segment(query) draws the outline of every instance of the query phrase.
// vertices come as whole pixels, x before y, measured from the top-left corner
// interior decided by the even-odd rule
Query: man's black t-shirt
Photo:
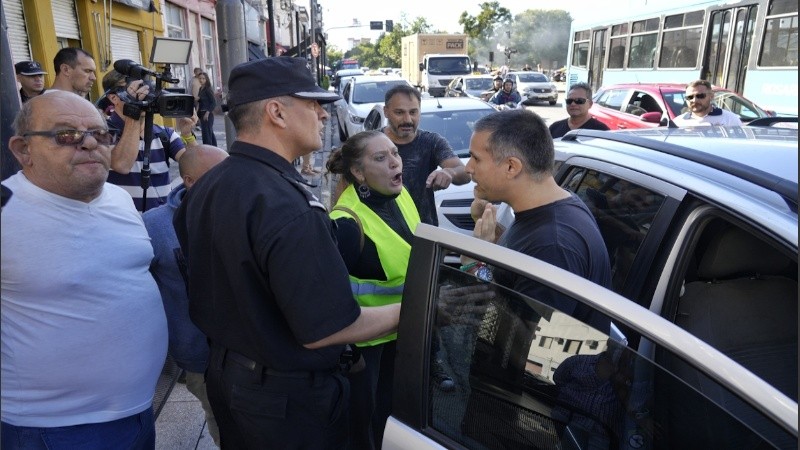
[[[553,123],[549,126],[549,130],[553,139],[561,138],[571,130],[568,124],[568,119],[563,119]],[[589,120],[579,127],[579,129],[584,129],[601,130],[605,131],[610,130],[608,126],[596,119],[590,118]]]
[[[498,244],[541,260],[571,272],[607,288],[612,287],[609,259],[604,242],[594,218],[582,200],[573,194],[568,198],[532,209],[516,213],[514,223],[501,237]],[[578,310],[578,303],[571,299],[552,295],[552,291],[538,283],[502,270],[496,270],[495,275],[498,282],[568,314],[574,315],[595,325],[600,331],[608,332],[608,322],[595,318],[591,320]]]
[[[403,163],[403,183],[414,201],[420,216],[421,222],[438,226],[438,219],[435,204],[433,190],[426,187],[426,181],[431,172],[437,169],[444,160],[456,157],[449,143],[439,134],[418,129],[417,137],[411,142],[407,144],[396,144]]]

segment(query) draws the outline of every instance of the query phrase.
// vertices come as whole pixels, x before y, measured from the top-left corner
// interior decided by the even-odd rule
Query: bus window
[[[655,18],[633,22],[632,28],[631,49],[628,66],[630,68],[653,68],[658,37],[659,19]]]
[[[705,11],[695,11],[690,13],[667,16],[665,20],[659,64],[659,68],[696,67],[698,51],[700,45],[702,30],[702,19]]]
[[[765,29],[763,43],[758,65],[771,67],[780,66],[798,66],[798,48],[797,44],[798,38],[798,4],[792,0],[773,0],[771,4],[765,24]]]
[[[572,59],[571,63],[573,66],[586,68],[588,65],[588,57],[589,47],[590,31],[587,30],[574,33],[574,41]]]
[[[621,24],[612,26],[610,45],[609,59],[607,67],[609,68],[622,69],[624,66],[624,61],[626,50],[628,27],[628,23]]]

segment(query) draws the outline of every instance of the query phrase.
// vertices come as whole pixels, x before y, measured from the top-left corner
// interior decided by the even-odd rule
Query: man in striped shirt
[[[185,145],[194,145],[196,141],[191,131],[193,124],[191,119],[182,118],[178,120],[179,127],[187,136],[183,136],[171,128],[154,124],[150,149],[150,178],[147,189],[146,202],[142,185],[142,171],[144,152],[144,113],[138,120],[120,114],[125,104],[118,94],[127,90],[128,96],[136,96],[141,100],[150,89],[139,80],[126,84],[126,76],[112,69],[103,77],[103,85],[107,98],[114,108],[108,118],[108,126],[122,133],[112,155],[111,169],[107,182],[120,186],[130,194],[138,211],[143,212],[165,203],[170,190],[169,158],[177,162],[185,150]]]

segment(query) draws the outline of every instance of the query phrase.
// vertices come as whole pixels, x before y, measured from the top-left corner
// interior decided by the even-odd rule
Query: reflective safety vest
[[[354,186],[350,185],[344,190],[330,215],[332,219],[347,217],[354,219],[360,226],[363,235],[367,236],[375,243],[381,264],[387,280],[361,279],[350,275],[349,278],[354,297],[360,305],[366,307],[392,304],[401,302],[411,246],[373,211],[359,199]],[[420,222],[418,211],[408,191],[404,188],[395,200],[412,234]],[[396,339],[396,333],[384,337],[366,342],[357,343],[358,346],[371,346],[391,341]],[[350,212],[337,209],[335,207],[344,207],[356,214],[355,218]]]

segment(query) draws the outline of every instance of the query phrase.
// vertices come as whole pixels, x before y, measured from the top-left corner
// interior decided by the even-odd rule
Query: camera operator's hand
[[[176,128],[179,133],[183,136],[187,136],[191,134],[196,124],[198,119],[196,113],[189,117],[183,117],[176,119]]]
[[[142,80],[134,80],[129,83],[126,88],[127,93],[130,98],[139,101],[144,100],[150,92],[150,87]]]

